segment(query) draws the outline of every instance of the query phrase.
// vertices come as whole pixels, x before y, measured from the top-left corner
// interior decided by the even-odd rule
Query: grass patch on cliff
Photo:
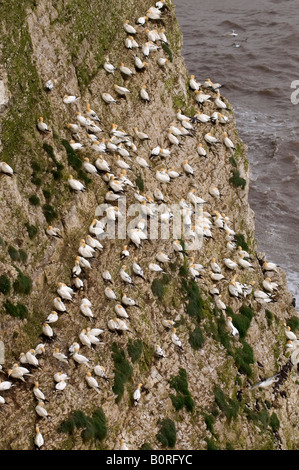
[[[230,424],[231,420],[236,418],[238,414],[239,408],[239,404],[237,400],[235,399],[228,398],[221,389],[217,386],[214,388],[215,402],[219,409],[223,412],[227,419]]]
[[[240,172],[238,169],[233,169],[232,171],[232,175],[229,181],[234,187],[238,188],[245,189],[246,184],[246,180],[245,179],[241,177]]]
[[[25,227],[27,228],[28,235],[30,239],[36,238],[34,237],[36,236],[38,232],[38,228],[34,225],[30,225],[29,223],[25,223]]]
[[[170,397],[174,406],[176,410],[181,410],[184,406],[188,411],[192,412],[194,408],[195,404],[193,399],[188,388],[187,373],[185,369],[181,368],[178,375],[171,378],[169,382],[171,387],[175,389],[177,393],[176,396],[171,393]]]
[[[3,295],[7,295],[10,293],[11,287],[10,279],[5,275],[1,275],[0,278],[0,293],[5,294]]]
[[[163,447],[168,447],[172,448],[175,447],[177,435],[176,437],[176,430],[175,423],[169,418],[165,418],[161,423],[160,431],[159,432],[156,437]]]
[[[102,408],[97,408],[93,413],[91,417],[87,416],[83,411],[79,410],[74,411],[70,417],[59,424],[58,431],[61,433],[73,434],[76,429],[81,430],[81,437],[84,443],[87,443],[91,441],[101,441],[105,439],[107,435],[107,428],[106,417],[104,412]]]
[[[24,305],[20,303],[14,304],[8,300],[3,304],[6,313],[11,316],[15,318],[23,319],[27,317],[28,311],[25,305]]]
[[[126,353],[115,341],[112,345],[112,356],[114,363],[114,383],[112,389],[117,396],[115,401],[118,403],[121,401],[124,391],[124,387],[126,383],[130,380],[133,374],[133,370],[131,366],[126,357]]]
[[[32,286],[32,282],[30,278],[22,273],[15,265],[14,267],[18,273],[17,279],[14,281],[13,286],[15,293],[20,294],[29,295],[31,291]]]
[[[133,363],[137,362],[140,358],[143,351],[143,344],[141,340],[131,341],[133,340],[129,339],[127,349],[128,349],[128,353]]]

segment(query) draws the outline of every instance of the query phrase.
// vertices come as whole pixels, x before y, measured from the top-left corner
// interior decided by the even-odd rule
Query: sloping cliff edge
[[[298,320],[283,270],[266,271],[261,268],[266,258],[258,253],[254,230],[254,215],[248,204],[249,170],[245,144],[239,138],[231,105],[221,96],[228,108],[222,111],[228,119],[227,124],[194,122],[191,135],[179,136],[180,146],[169,142],[168,129],[172,122],[178,128],[183,125],[177,116],[178,109],[189,117],[200,111],[210,116],[216,110],[214,89],[206,89],[211,98],[201,106],[195,100],[196,94],[189,87],[189,76],[181,55],[182,38],[172,1],[166,0],[159,20],[148,19],[143,27],[135,23],[152,5],[150,1],[56,0],[12,0],[1,4],[0,92],[1,150],[0,161],[8,164],[16,171],[12,177],[0,173],[0,338],[5,347],[0,381],[12,381],[13,387],[0,393],[6,403],[0,405],[0,449],[33,449],[36,425],[44,437],[44,449],[118,449],[125,444],[130,449],[299,449],[297,362],[289,357],[294,350],[286,335],[286,324],[296,333]],[[153,200],[156,187],[161,189],[167,204],[178,204],[192,189],[207,202],[203,210],[210,215],[212,238],[204,237],[202,249],[180,255],[173,251],[173,238],[144,241],[139,249],[128,239],[102,240],[103,248],[91,262],[92,268],[82,270],[83,290],[76,292],[65,313],[53,324],[54,340],[42,337],[42,324],[53,309],[53,300],[57,295],[58,281],[73,286],[71,273],[81,239],[86,239],[98,205],[104,202],[107,186],[102,176],[88,174],[83,167],[84,157],[94,163],[99,154],[93,150],[85,128],[79,125],[78,138],[84,149],[73,153],[68,143],[74,138],[66,124],[77,123],[77,111],[86,117],[87,102],[100,118],[98,140],[111,138],[111,123],[129,135],[137,150],[124,144],[131,158],[121,157],[132,167],[126,174],[136,187],[126,187],[127,205],[137,202],[133,193],[144,193]],[[125,293],[136,300],[140,307],[128,307],[130,334],[108,330],[107,321],[115,316],[115,303],[104,296],[103,269],[110,270],[117,299]],[[237,248],[231,252],[227,246],[227,233],[217,225],[216,211],[224,215],[236,243],[249,253],[253,269],[238,267],[231,272],[223,263],[224,258],[238,259]],[[22,381],[8,376],[9,369],[20,360],[20,354],[35,348],[40,343],[45,344],[45,352],[38,356],[39,368],[26,364],[31,374]],[[159,49],[144,56],[141,46],[148,41],[147,29],[161,31],[163,27],[169,43],[157,42]],[[90,348],[80,342],[79,333],[90,326],[104,329],[102,343]],[[266,304],[256,300],[254,290],[264,290],[263,281],[267,276],[279,285],[272,302]],[[35,407],[39,403],[32,392],[36,381],[48,400],[44,403],[51,420],[38,416]],[[119,273],[124,261],[119,258],[125,243],[131,253],[125,264],[134,281],[134,287],[126,286]],[[161,265],[167,274],[150,272],[148,266],[160,251],[170,254],[171,260]],[[123,63],[136,73],[128,79],[118,70],[109,75],[102,67],[107,56],[117,68]],[[166,183],[157,182],[156,171],[162,167],[175,169],[183,175]],[[137,31],[134,36],[140,47],[132,50],[126,47],[125,40],[129,35],[122,27],[127,18]],[[89,359],[90,368],[76,363],[68,350],[73,341],[80,343],[80,353]],[[82,297],[91,300],[94,316],[92,322],[79,311]],[[172,330],[162,325],[165,319],[174,321],[183,350],[172,344]],[[57,392],[53,375],[62,371],[69,376],[65,390]],[[233,297],[228,288],[234,277],[250,291]],[[225,280],[213,281],[209,273],[213,257],[220,266]],[[87,187],[85,192],[72,192],[67,181],[70,173]],[[191,257],[205,268],[194,280],[189,269]],[[116,176],[120,172],[116,157],[108,151],[104,156]],[[135,256],[144,270],[145,280],[133,274],[132,265]],[[170,149],[170,156],[150,158],[152,149],[158,147]],[[98,379],[100,393],[89,387],[86,381],[87,371]],[[53,238],[45,233],[49,224],[60,228],[62,238]],[[104,367],[109,380],[94,376],[93,368],[97,363]],[[219,297],[209,293],[214,283],[219,290],[227,310],[219,308]],[[43,134],[35,127],[41,115],[51,131]],[[136,71],[134,53],[148,63],[143,71]],[[114,84],[129,88],[130,94],[124,98],[115,93]],[[52,355],[56,348],[68,356],[68,363],[60,362]],[[233,152],[223,144],[224,131],[236,146]],[[182,166],[186,158],[194,170],[194,176],[186,175]],[[210,146],[203,138],[209,132],[221,142]],[[266,387],[253,386],[277,374],[276,381]],[[110,93],[119,103],[105,104],[102,92]],[[133,392],[142,383],[140,402],[134,404]],[[149,135],[150,140],[140,140],[134,131],[135,127]],[[142,168],[136,161],[137,154],[147,160],[150,168]],[[73,95],[79,98],[74,104],[64,104],[64,95]],[[144,84],[151,100],[146,103],[139,95]],[[167,357],[157,357],[154,347],[159,343]],[[199,142],[207,151],[206,159],[196,153]],[[51,91],[44,90],[48,79],[56,80]],[[239,334],[234,336],[228,322],[229,315]],[[220,198],[210,194],[213,184],[220,190]],[[157,60],[162,57],[169,59],[164,67],[157,64]],[[204,83],[206,76],[196,78]]]

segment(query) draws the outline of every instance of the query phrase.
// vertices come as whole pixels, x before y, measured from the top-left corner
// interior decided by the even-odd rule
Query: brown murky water
[[[299,144],[299,104],[292,104],[291,95],[295,90],[290,87],[293,80],[299,80],[299,32],[298,23],[299,17],[298,0],[174,0],[178,19],[183,33],[184,41],[183,54],[190,74],[194,74],[199,81],[209,78],[224,85],[221,91],[229,100],[233,106],[240,135],[249,148],[248,155],[251,165],[250,203],[256,215],[256,234],[260,251],[264,251],[269,259],[284,268],[287,274],[289,288],[295,297],[299,306]],[[228,36],[233,30],[238,36]]]

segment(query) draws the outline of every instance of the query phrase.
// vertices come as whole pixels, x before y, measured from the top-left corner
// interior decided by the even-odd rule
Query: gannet
[[[66,308],[60,297],[55,297],[53,301],[53,306],[54,304],[55,309],[61,312],[66,312]]]
[[[101,96],[105,103],[109,104],[112,103],[117,103],[117,100],[114,99],[111,95],[111,94],[104,92],[101,95]]]
[[[74,287],[78,290],[79,290],[83,289],[84,285],[83,281],[78,277],[75,277],[74,281],[73,282]]]
[[[55,348],[55,351],[53,353],[53,357],[60,361],[61,362],[68,363],[67,356],[64,354],[60,352],[59,348]]]
[[[104,330],[100,328],[87,328],[87,332],[89,333],[86,333],[90,336],[91,335],[96,337],[102,334],[103,332],[104,334]]]
[[[50,225],[49,225],[46,230],[46,234],[50,236],[52,236],[58,238],[62,238],[62,235],[60,233],[60,229],[52,226]]]
[[[84,329],[80,332],[79,337],[79,338],[81,342],[83,345],[89,347],[87,348],[91,348],[91,344],[92,344],[90,339],[87,334],[87,330],[85,329]]]
[[[86,243],[95,250],[103,250],[103,245],[95,238],[89,235],[87,235],[86,238]]]
[[[168,255],[167,254],[160,251],[156,254],[156,258],[159,262],[166,263],[164,262],[169,262],[171,261]]]
[[[135,405],[137,405],[141,397],[141,391],[142,383],[140,383],[137,388],[134,392],[133,397]]]
[[[273,271],[278,272],[277,269],[278,266],[274,263],[268,262],[264,262],[262,266],[263,271]]]
[[[104,291],[105,296],[110,300],[117,300],[117,297],[113,290],[109,287],[106,287]]]
[[[142,16],[144,17],[140,17],[136,20],[136,24],[143,26],[145,24],[148,19],[148,17],[146,16]]]
[[[107,57],[106,56],[105,61],[103,66],[105,70],[109,73],[115,74],[114,73],[116,69],[110,62],[109,59],[109,57]]]
[[[12,382],[8,381],[1,381],[0,379],[0,390],[1,392],[9,390],[13,385]]]
[[[82,149],[84,146],[84,145],[78,142],[73,141],[75,140],[70,140],[70,144],[71,148],[75,151]]]
[[[74,177],[71,175],[69,175],[68,182],[71,189],[75,191],[82,191],[80,192],[86,191],[86,190],[85,186],[79,181],[72,178]]]
[[[5,174],[9,176],[13,176],[14,172],[12,168],[5,162],[0,162],[0,171]]]
[[[146,85],[143,85],[140,91],[140,96],[143,100],[148,102],[150,101],[149,96],[146,90]]]
[[[278,287],[278,284],[274,282],[271,281],[271,278],[268,277],[264,279],[262,283],[265,290],[269,292],[277,291]]]
[[[149,263],[149,265],[148,266],[151,271],[156,272],[160,272],[165,273],[165,272],[158,264],[154,263]]]
[[[119,273],[122,280],[127,283],[132,284],[133,284],[133,281],[129,274],[125,271],[126,269],[126,265],[123,265]]]
[[[92,345],[103,344],[103,343],[97,336],[92,334],[91,331],[92,331],[89,327],[87,330],[87,336],[90,341],[90,342]]]
[[[57,292],[59,296],[63,299],[68,300],[72,300],[72,296],[74,293],[73,289],[65,284],[61,282],[59,282],[58,285]]]
[[[39,117],[39,119],[37,123],[37,128],[40,132],[45,133],[51,132],[50,129],[49,129],[47,124],[43,121],[43,117]]]
[[[129,318],[129,316],[125,309],[122,305],[118,304],[116,304],[114,308],[115,311],[117,315],[123,318]]]
[[[55,388],[58,391],[62,391],[66,388],[67,384],[67,382],[63,380],[60,380],[62,381],[56,383]]]
[[[209,190],[209,194],[214,197],[219,198],[221,195],[219,190],[216,186],[212,185],[213,186],[210,186]]]
[[[211,118],[206,114],[199,111],[196,111],[198,112],[194,115],[193,120],[196,121],[203,123],[205,123],[209,122]]]
[[[121,251],[120,259],[124,259],[130,256],[130,254],[127,248],[127,245],[124,245],[123,248],[122,253]]]
[[[216,137],[212,136],[213,135],[209,132],[210,133],[205,134],[204,138],[208,144],[214,144],[219,143],[219,141]]]
[[[129,450],[129,449],[126,444],[124,439],[121,439],[120,442],[120,449],[118,450]]]
[[[93,368],[95,374],[100,377],[106,379],[104,380],[109,380],[109,378],[107,376],[105,372],[105,368],[103,366],[97,365]]]
[[[141,267],[137,262],[137,258],[134,258],[134,259],[132,267],[134,273],[145,280],[145,279],[142,268]]]
[[[180,340],[176,334],[176,328],[173,328],[172,331],[171,337],[172,343],[176,346],[181,350],[183,350],[182,344]]]
[[[66,373],[58,372],[56,373],[55,373],[53,377],[55,382],[58,382],[56,383],[63,381],[69,380],[69,378],[67,374]]]
[[[227,109],[227,107],[225,103],[220,98],[220,93],[218,90],[217,95],[215,99],[215,103],[217,107],[217,108],[222,109]]]
[[[45,353],[45,344],[43,343],[41,343],[37,345],[35,349],[35,353],[36,355],[40,355],[44,353]]]
[[[5,404],[6,402],[4,398],[0,395],[0,404]]]
[[[124,96],[131,93],[130,90],[129,90],[125,87],[120,86],[116,84],[114,84],[114,88],[115,90],[119,95]]]
[[[63,102],[66,104],[70,104],[75,102],[80,99],[80,98],[73,95],[64,95]]]
[[[226,147],[230,149],[235,150],[235,146],[230,138],[227,137],[227,133],[224,133],[223,135],[224,139],[224,143]]]
[[[19,379],[25,382],[24,377],[25,376],[31,376],[33,375],[29,373],[31,372],[26,368],[21,366],[18,366],[18,364],[14,364],[12,369],[9,369],[7,373],[10,378],[11,375],[11,377]]]
[[[41,400],[35,408],[35,410],[38,416],[49,419],[49,416],[47,411],[45,407],[45,405]]]
[[[90,372],[87,372],[87,373],[85,377],[86,381],[90,387],[96,391],[97,393],[101,393],[100,392],[99,386],[97,380],[93,377],[92,376]]]
[[[215,258],[212,258],[211,263],[211,268],[214,273],[221,273],[221,269],[219,265],[216,262]]]
[[[57,82],[57,80],[55,79],[52,80],[50,79],[46,81],[45,86],[45,90],[49,92],[50,91],[52,90]]]
[[[125,20],[125,23],[123,25],[124,30],[129,34],[131,35],[133,34],[134,36],[137,32],[135,28],[131,25],[129,24],[129,20]]]
[[[224,302],[221,299],[221,294],[218,294],[220,295],[216,297],[215,302],[216,306],[221,310],[224,311],[226,310],[226,306]]]
[[[134,73],[130,68],[125,66],[123,62],[120,65],[119,69],[121,72],[123,74],[130,77],[130,76],[135,75],[135,71]]]
[[[243,255],[240,255],[237,259],[238,264],[243,268],[248,269],[246,268],[254,269],[252,265],[252,264],[245,260]]]
[[[285,329],[286,336],[289,340],[296,341],[297,339],[296,335],[292,332],[290,327],[285,324],[286,328]],[[1,387],[0,385],[0,389],[1,391]]]
[[[169,183],[170,181],[170,177],[167,172],[163,167],[161,170],[157,170],[156,173],[156,178],[159,182],[164,183]]]
[[[225,276],[220,273],[215,273],[211,271],[209,273],[211,279],[215,281],[225,280]]]
[[[225,258],[224,257],[223,262],[227,268],[233,270],[237,269],[238,265],[237,263],[228,258]]]
[[[85,258],[93,258],[95,255],[95,249],[90,246],[86,244],[84,240],[81,240],[80,245],[78,251],[79,255]]]
[[[97,125],[92,121],[91,120],[87,127],[87,130],[90,136],[95,136],[93,135],[98,134],[104,131]],[[95,137],[93,137],[91,138],[95,140]]]
[[[163,319],[162,321],[162,325],[166,328],[173,328],[175,324],[175,321]]]
[[[81,302],[80,308],[80,312],[85,316],[91,320],[94,316],[92,311],[89,305],[83,303],[83,305]]]
[[[107,161],[105,160],[104,160],[100,155],[95,162],[95,165],[98,170],[106,172],[110,172],[111,170],[109,165]]]
[[[124,320],[122,320],[118,318],[114,318],[113,321],[114,321],[116,326],[115,328],[120,331],[126,331],[131,332],[131,331],[128,327]]]
[[[168,133],[168,138],[171,144],[174,145],[180,145],[180,142],[178,138],[173,134],[171,130]]]
[[[114,178],[114,176],[111,176],[108,184],[111,189],[115,192],[117,193],[119,192],[123,192],[124,190],[123,184],[119,181]]]
[[[138,70],[142,70],[149,65],[148,64],[148,63],[144,61],[142,61],[136,54],[135,56],[135,61],[134,59],[135,66]]]
[[[271,295],[266,293],[266,292],[259,290],[254,290],[254,298],[261,303],[268,303],[273,302],[273,299],[271,297]]]
[[[46,401],[46,398],[44,394],[39,388],[39,383],[37,382],[34,383],[33,393],[35,397],[36,397],[38,401]]]
[[[280,375],[276,374],[273,376],[269,377],[269,378],[259,382],[252,387],[251,386],[251,390],[253,390],[259,387],[260,388],[265,388],[270,386],[274,383],[275,383],[279,380],[279,376]]]
[[[44,336],[48,337],[49,339],[53,338],[54,334],[53,329],[46,323],[44,323],[42,328],[42,332]]]
[[[200,197],[195,195],[195,189],[193,188],[192,190],[188,192],[187,197],[187,198],[191,203],[196,204],[202,204],[206,203],[206,201]]]
[[[161,58],[158,58],[157,62],[160,67],[164,67],[165,66],[168,61],[169,63],[169,59],[163,57],[159,57]]]
[[[199,90],[195,90],[194,93],[195,101],[200,104],[202,104],[208,101],[210,101],[211,95],[203,93],[203,92]]]
[[[239,336],[239,331],[235,327],[232,322],[232,317],[228,316],[230,317],[227,317],[227,323],[229,327],[231,330],[232,335],[235,336]]]
[[[194,75],[191,75],[189,81],[189,85],[190,89],[195,90],[199,90],[200,84],[201,83],[197,82]]]
[[[57,322],[59,318],[57,313],[56,311],[52,311],[48,316],[46,320],[46,323],[53,323]]]
[[[36,426],[35,430],[36,434],[34,442],[36,447],[39,449],[44,445],[44,439],[40,431],[38,426]]]
[[[165,148],[160,148],[159,153],[160,156],[165,158],[170,156],[171,155],[171,151],[169,149]]]
[[[78,353],[79,349],[78,347],[75,347],[74,353],[72,353],[72,358],[79,364],[84,364],[88,367],[92,367],[87,363],[89,363],[89,359],[83,355]]]
[[[133,129],[137,136],[140,140],[149,140],[149,138],[148,134],[145,133],[138,130],[137,127],[133,127],[135,128]]]
[[[176,115],[177,119],[181,121],[185,120],[189,120],[191,119],[187,116],[183,114],[182,115],[181,109],[178,109]]]
[[[161,345],[155,345],[155,354],[159,357],[166,357],[166,356],[163,350],[160,346]]]
[[[201,156],[202,156],[206,157],[207,155],[207,153],[202,144],[203,143],[199,143],[197,147],[197,153]]]
[[[146,15],[149,19],[154,20],[160,20],[161,18],[161,11],[159,9],[152,6],[149,10],[148,9]]]
[[[126,306],[133,306],[140,307],[135,303],[137,302],[133,299],[126,296],[128,295],[124,294],[123,295],[121,301],[122,304]]]

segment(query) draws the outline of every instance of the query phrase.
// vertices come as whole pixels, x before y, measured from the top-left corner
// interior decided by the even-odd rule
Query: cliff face
[[[7,403],[1,406],[0,449],[30,449],[34,447],[35,425],[39,426],[47,449],[119,448],[122,438],[130,449],[139,450],[144,443],[154,449],[174,446],[178,449],[298,449],[298,366],[290,361],[284,322],[296,329],[297,319],[283,271],[263,273],[254,235],[254,215],[248,204],[249,170],[245,144],[239,139],[232,110],[222,112],[230,119],[227,124],[196,123],[190,136],[179,137],[181,145],[169,144],[168,127],[173,121],[178,128],[177,109],[192,117],[199,109],[210,116],[215,110],[215,92],[208,88],[211,99],[200,108],[188,86],[189,78],[181,53],[182,38],[172,2],[168,0],[159,21],[149,20],[144,27],[134,24],[153,5],[148,1],[24,1],[1,2],[0,96],[1,130],[1,160],[6,162],[16,171],[12,178],[1,173],[0,337],[6,348],[1,381],[23,352],[45,342],[45,353],[38,356],[40,368],[28,367],[32,375],[21,381],[13,378],[14,388],[0,393]],[[215,211],[226,215],[238,241],[250,254],[254,270],[239,268],[232,272],[223,265],[223,258],[237,259],[237,250],[228,251],[225,231],[217,227],[212,216],[212,238],[204,238],[201,249],[180,256],[173,251],[173,238],[144,241],[139,249],[127,239],[102,240],[103,248],[80,276],[84,283],[84,291],[78,291],[53,327],[54,339],[48,342],[42,335],[42,324],[53,309],[58,282],[73,285],[71,273],[81,240],[87,236],[98,205],[104,202],[107,184],[101,176],[88,174],[81,165],[86,156],[93,164],[99,154],[92,149],[86,130],[81,126],[78,133],[84,148],[78,153],[72,152],[68,144],[73,137],[66,123],[77,123],[76,111],[86,116],[86,102],[101,118],[99,140],[111,138],[111,122],[130,135],[138,151],[128,147],[131,159],[124,158],[131,167],[127,174],[136,187],[126,189],[127,206],[136,202],[134,195],[138,188],[153,200],[155,188],[160,188],[168,205],[178,203],[194,188],[195,193],[207,201],[204,210],[213,216]],[[168,42],[145,58],[148,66],[138,73],[134,66],[134,52],[125,47],[126,33],[122,26],[126,19],[137,28],[136,39],[140,46],[147,41],[146,29],[165,29]],[[103,269],[109,269],[117,299],[124,293],[137,300],[139,307],[128,307],[130,332],[119,334],[108,329],[107,321],[115,316],[115,303],[104,296]],[[274,303],[258,303],[252,295],[234,297],[229,294],[228,286],[235,273],[239,282],[263,291],[262,280],[269,275],[278,285]],[[88,386],[84,377],[89,370],[85,365],[77,365],[67,349],[75,341],[81,344],[80,352],[88,358],[92,367],[99,363],[105,367],[109,380],[98,379],[100,394]],[[102,342],[92,349],[80,343],[79,333],[88,326],[103,328]],[[33,386],[36,380],[46,396],[50,421],[36,416]],[[129,288],[120,277],[120,254],[125,243],[131,254],[125,263],[135,285]],[[159,251],[170,253],[171,261],[162,265],[167,274],[152,273],[147,267]],[[137,74],[125,79],[118,69],[113,76],[102,69],[106,56],[118,68],[122,61]],[[104,91],[116,96],[113,84],[127,87],[132,93],[108,106],[101,97]],[[169,183],[159,183],[155,178],[156,169],[173,167],[183,174]],[[171,330],[163,326],[162,319],[175,320],[183,352],[171,342]],[[85,296],[92,302],[94,319],[92,323],[80,313],[80,302]],[[216,258],[226,279],[214,282],[209,275],[211,259]],[[68,373],[67,387],[61,392],[55,391],[54,372]],[[83,194],[71,191],[67,181],[70,173],[88,188]],[[188,268],[191,256],[205,268],[194,281]],[[209,291],[216,282],[228,311],[217,308],[216,299]],[[264,389],[251,386],[280,372],[279,381]],[[144,270],[146,280],[131,274],[134,255]],[[171,156],[150,158],[151,150],[158,146],[171,150]],[[60,228],[63,239],[50,237],[44,232],[49,224]],[[52,356],[56,347],[69,356],[68,363],[62,363]],[[40,133],[35,126],[41,115],[52,132]],[[108,153],[104,157],[110,164],[112,172],[117,176],[116,154]],[[223,145],[223,131],[227,133],[237,148],[232,152]],[[209,146],[204,140],[204,135],[210,131],[221,143]],[[139,383],[143,383],[139,405],[134,405],[133,394]],[[186,158],[196,174],[188,177],[181,167]],[[231,315],[240,335],[233,336],[226,320]],[[141,141],[135,136],[134,127],[148,134],[151,140]],[[201,141],[207,150],[207,158],[199,156],[195,148]],[[150,169],[141,168],[135,160],[137,154],[148,161]],[[74,95],[80,98],[74,104],[64,104],[63,95]],[[165,351],[166,358],[158,358],[153,351],[156,343]],[[147,87],[150,103],[139,98],[142,85]],[[218,186],[221,196],[217,199],[208,192],[212,185]],[[101,418],[97,427],[90,418],[98,408]],[[44,85],[48,79],[56,80],[54,88],[47,92]],[[169,60],[163,68],[156,63],[161,56]],[[168,432],[161,430],[165,418]],[[144,61],[140,48],[135,52]]]

